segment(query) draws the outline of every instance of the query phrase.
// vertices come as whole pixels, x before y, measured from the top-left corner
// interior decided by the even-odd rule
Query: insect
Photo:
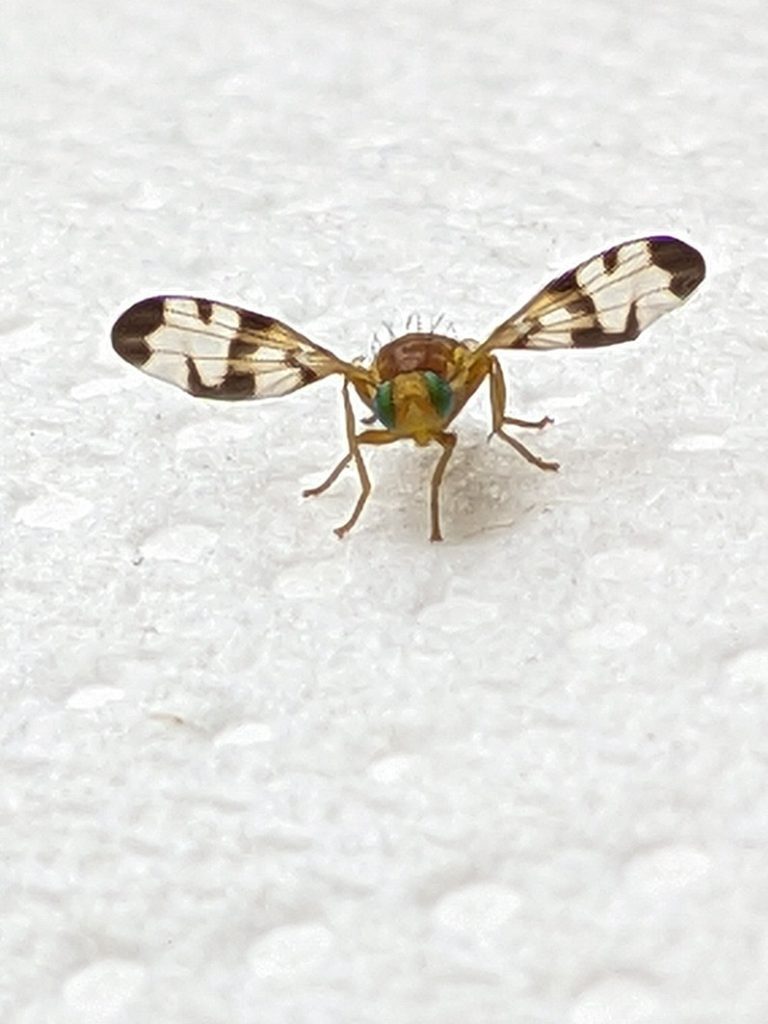
[[[430,484],[431,541],[441,541],[440,488],[457,439],[448,427],[485,379],[489,382],[493,436],[499,437],[531,464],[543,470],[555,471],[559,464],[541,459],[505,430],[506,425],[539,429],[552,422],[548,416],[531,422],[506,415],[506,386],[496,352],[507,349],[544,350],[599,347],[633,340],[658,317],[681,304],[703,280],[706,266],[700,252],[675,237],[657,236],[627,241],[601,252],[553,280],[480,343],[429,332],[407,333],[382,346],[368,367],[346,361],[276,319],[230,305],[190,296],[157,296],[141,300],[122,313],[112,328],[112,343],[118,354],[135,366],[198,397],[227,400],[271,398],[286,395],[336,373],[341,377],[347,452],[323,482],[302,492],[306,497],[326,491],[351,462],[355,463],[361,490],[349,519],[334,531],[341,538],[355,525],[372,490],[362,451],[365,446],[382,446],[407,438],[422,446],[435,443],[441,450]],[[371,412],[358,432],[350,395],[351,387]]]

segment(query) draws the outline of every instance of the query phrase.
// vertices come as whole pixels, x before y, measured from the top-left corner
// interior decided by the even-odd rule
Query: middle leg
[[[493,429],[494,433],[504,424],[510,424],[526,428],[541,429],[555,421],[550,417],[546,416],[536,421],[531,421],[504,415],[506,403],[506,387],[502,369],[497,359],[493,358],[491,362],[490,377],[490,385]]]
[[[520,420],[503,415],[506,402],[506,389],[502,371],[498,361],[493,357],[490,373],[490,389],[492,420],[492,436],[495,434],[512,447],[530,463],[541,469],[554,471],[559,468],[559,463],[552,461],[547,461],[532,453],[527,447],[507,433],[502,427],[506,422],[520,426],[540,428],[553,421],[548,417],[536,422]]]
[[[548,425],[554,423],[554,420],[550,416],[545,416],[537,421],[530,421],[512,417],[504,416],[503,419],[503,423],[528,428],[541,429]]]

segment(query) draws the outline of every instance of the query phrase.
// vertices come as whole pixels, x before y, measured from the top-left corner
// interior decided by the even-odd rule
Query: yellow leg
[[[510,424],[526,428],[541,429],[548,425],[553,423],[554,421],[551,417],[545,416],[537,421],[528,421],[512,417],[504,416],[503,419],[503,423]]]
[[[355,424],[354,413],[349,396],[349,389],[348,380],[345,379],[342,390],[345,418],[345,425],[349,449],[348,453],[343,457],[323,483],[313,488],[305,489],[302,493],[303,497],[315,496],[321,494],[333,484],[355,455],[356,442],[355,435]]]
[[[489,380],[492,418],[492,435],[502,428],[504,420],[504,412],[506,401],[506,387],[502,371],[497,359],[492,358],[491,363]]]
[[[351,455],[355,460],[358,471],[361,489],[357,502],[349,519],[341,526],[334,530],[340,539],[355,525],[371,492],[371,486],[369,477],[359,449],[361,444],[380,445],[388,444],[401,439],[399,435],[384,431],[365,431],[358,435],[352,434],[349,439],[352,450]]]
[[[492,419],[492,435],[497,435],[512,447],[530,463],[543,470],[556,471],[559,467],[558,463],[544,460],[534,454],[520,442],[505,432],[503,428],[503,423],[510,423],[522,426],[541,428],[552,420],[545,416],[541,421],[535,422],[518,420],[504,415],[504,409],[506,401],[506,390],[502,372],[497,360],[493,358],[490,374],[490,388]]]
[[[448,461],[453,453],[457,439],[454,433],[444,432],[435,436],[435,440],[444,448],[434,472],[431,483],[431,500],[430,504],[431,516],[431,532],[430,541],[435,542],[443,540],[440,525],[439,491]]]
[[[519,441],[506,433],[503,429],[500,428],[494,433],[512,447],[530,463],[543,470],[556,471],[559,469],[559,463],[555,461],[547,461],[537,456],[533,453]]]
[[[316,496],[322,493],[332,485],[353,458],[351,452],[344,456],[323,483],[315,487],[303,490],[302,495],[304,497]]]
[[[349,395],[348,381],[345,380],[342,391],[345,417],[345,425],[349,450],[320,485],[306,489],[302,493],[304,497],[320,495],[333,484],[354,458],[361,486],[361,493],[349,520],[333,531],[341,538],[353,527],[360,515],[371,491],[370,480],[359,449],[360,444],[383,445],[400,439],[399,435],[392,434],[387,431],[365,431],[358,435],[355,432],[355,418]]]

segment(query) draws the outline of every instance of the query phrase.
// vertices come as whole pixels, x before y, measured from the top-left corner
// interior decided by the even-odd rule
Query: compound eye
[[[442,417],[447,416],[451,410],[454,398],[453,392],[449,384],[438,374],[430,370],[424,371],[424,376],[430,400],[436,412]]]
[[[373,402],[373,409],[378,420],[387,428],[393,428],[395,421],[395,413],[393,397],[393,389],[392,380],[382,382],[377,388]]]

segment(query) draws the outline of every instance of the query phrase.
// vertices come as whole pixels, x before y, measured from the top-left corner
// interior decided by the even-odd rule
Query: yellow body
[[[547,417],[535,423],[503,416],[506,397],[503,375],[494,355],[478,352],[474,344],[432,334],[409,334],[382,347],[371,369],[346,374],[343,394],[349,451],[320,486],[303,491],[305,496],[316,495],[330,487],[350,461],[355,460],[361,484],[361,493],[349,520],[335,531],[340,536],[346,534],[357,521],[371,491],[370,481],[360,451],[360,445],[384,445],[409,438],[421,447],[436,442],[443,450],[434,471],[430,487],[431,541],[442,540],[439,509],[439,490],[446,467],[456,445],[456,435],[446,429],[486,378],[490,380],[493,432],[511,445],[530,462],[544,469],[557,470],[558,464],[540,459],[502,429],[504,423],[540,428],[550,421]],[[374,413],[369,423],[382,418],[378,398],[386,385],[390,420],[383,429],[371,429],[358,433],[349,396],[350,381],[362,400]],[[442,411],[436,404],[434,388],[437,384],[441,398],[450,393],[450,406]]]
[[[435,408],[430,397],[423,373],[416,371],[399,375],[392,380],[392,398],[396,420],[390,430],[402,438],[410,437],[420,446],[426,445],[445,428],[446,420]]]
[[[361,445],[385,445],[404,438],[423,446],[433,442],[443,448],[431,479],[431,540],[440,540],[439,488],[457,438],[448,427],[486,377],[490,388],[493,436],[497,436],[537,467],[553,471],[558,464],[540,459],[503,429],[506,424],[539,429],[551,420],[547,417],[535,422],[505,416],[505,383],[495,352],[504,349],[546,350],[601,347],[632,341],[660,316],[683,303],[705,278],[705,261],[697,250],[679,239],[663,235],[628,240],[598,253],[550,281],[536,295],[495,328],[483,343],[459,340],[432,332],[406,334],[382,347],[369,367],[345,361],[274,317],[190,295],[158,295],[139,300],[121,314],[112,328],[112,346],[129,363],[198,397],[230,401],[281,397],[336,373],[342,377],[348,451],[323,483],[304,494],[317,494],[327,489],[354,459],[362,489],[350,519],[335,531],[342,537],[356,522],[372,489],[361,454]],[[379,421],[380,428],[358,432],[349,394],[350,384],[373,414],[365,425]]]
[[[423,447],[448,426],[488,374],[494,361],[492,356],[470,359],[475,350],[468,343],[433,334],[408,334],[390,343],[380,351],[371,369],[358,379],[352,381],[361,399],[375,412],[376,386],[385,381],[391,381],[395,420],[388,430],[399,438],[410,438]],[[443,415],[436,409],[425,380],[425,371],[436,374],[449,385],[453,394],[453,402],[449,412]]]

